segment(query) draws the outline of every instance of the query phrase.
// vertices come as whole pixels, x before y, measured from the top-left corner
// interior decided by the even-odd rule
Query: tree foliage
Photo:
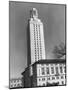
[[[54,47],[53,53],[56,58],[60,58],[64,56],[65,54],[66,56],[66,47],[63,42],[61,43],[57,46]]]

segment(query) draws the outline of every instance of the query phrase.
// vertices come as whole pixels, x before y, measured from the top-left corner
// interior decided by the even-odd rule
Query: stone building
[[[24,80],[24,87],[31,87],[46,86],[54,86],[58,85],[56,86],[61,85],[66,85],[66,64],[65,66],[66,61],[63,59],[57,60],[59,59],[54,59],[56,60],[41,60],[36,62],[32,65],[31,66],[26,68],[24,72],[22,73]]]
[[[15,79],[11,79],[9,83],[10,83],[10,88],[20,88],[24,87],[23,78],[13,78]]]

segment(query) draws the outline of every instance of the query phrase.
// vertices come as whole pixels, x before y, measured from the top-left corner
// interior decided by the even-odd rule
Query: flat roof
[[[56,63],[66,63],[66,60],[64,59],[42,59],[44,60],[40,60],[34,63],[35,65],[35,63],[39,64],[43,64]]]

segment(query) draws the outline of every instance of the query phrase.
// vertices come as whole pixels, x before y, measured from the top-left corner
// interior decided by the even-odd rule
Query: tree
[[[65,54],[66,56],[66,47],[62,41],[59,45],[54,47],[53,53],[56,58],[60,58],[64,56]]]

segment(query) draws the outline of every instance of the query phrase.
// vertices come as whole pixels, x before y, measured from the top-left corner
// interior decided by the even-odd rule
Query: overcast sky
[[[9,38],[10,48],[10,77],[13,78],[21,77],[21,71],[22,73],[24,69],[27,65],[27,36],[25,35],[27,35],[26,31],[27,33],[27,28],[28,20],[30,17],[30,11],[32,8],[36,8],[38,11],[39,18],[43,23],[44,27],[44,31],[45,45],[46,53],[46,57],[50,59],[54,58],[52,53],[54,46],[60,44],[62,42],[66,43],[65,42],[65,5],[60,5],[44,4],[29,3],[17,2],[10,2],[9,5],[9,34],[10,40]]]

